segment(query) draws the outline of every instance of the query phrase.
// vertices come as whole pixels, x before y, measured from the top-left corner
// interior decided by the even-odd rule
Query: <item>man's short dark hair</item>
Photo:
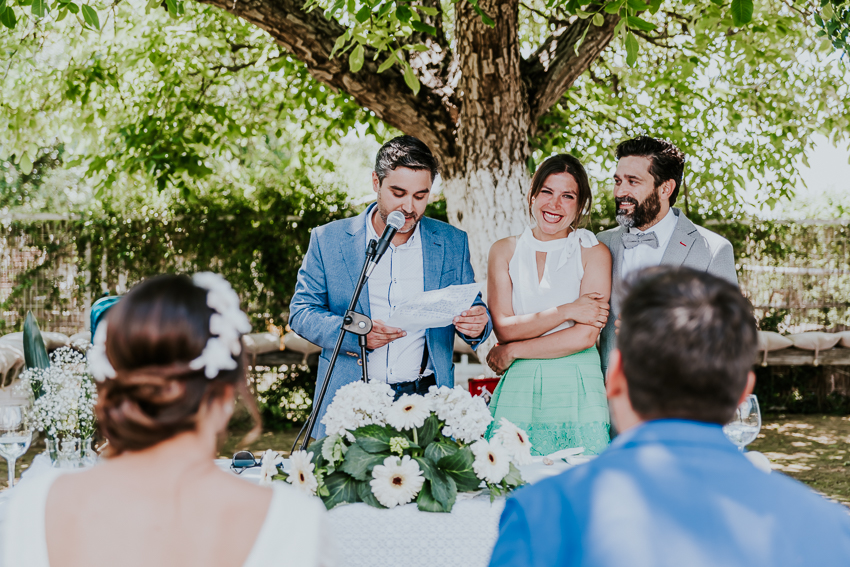
[[[643,136],[621,142],[616,149],[616,156],[618,160],[622,158],[631,156],[646,157],[650,159],[649,171],[653,178],[656,188],[666,181],[671,179],[675,181],[675,187],[669,198],[670,207],[674,205],[683,181],[685,158],[684,154],[674,145],[666,140]]]
[[[724,424],[731,419],[747,383],[747,377],[755,359],[757,344],[757,330],[751,306],[735,285],[711,275],[685,268],[650,268],[639,273],[622,306],[620,331],[617,339],[632,408],[644,419],[676,418]]]
[[[412,136],[405,135],[394,138],[383,145],[378,152],[375,164],[375,171],[381,184],[389,172],[399,167],[403,167],[415,170],[428,170],[431,175],[432,183],[439,172],[438,162],[426,144]]]

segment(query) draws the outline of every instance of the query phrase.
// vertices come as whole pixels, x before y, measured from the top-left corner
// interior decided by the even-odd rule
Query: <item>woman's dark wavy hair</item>
[[[529,215],[532,216],[532,201],[541,191],[545,182],[551,174],[569,173],[575,180],[578,186],[577,205],[577,215],[570,225],[573,229],[583,227],[589,217],[592,201],[592,195],[587,174],[581,162],[574,156],[567,154],[557,154],[546,159],[536,170],[532,179],[531,188],[527,197]]]
[[[237,367],[233,370],[223,370],[213,379],[205,378],[204,369],[192,370],[188,363],[200,355],[210,337],[210,320],[213,310],[207,306],[207,290],[195,286],[189,277],[182,275],[160,275],[135,286],[107,315],[106,351],[117,377],[98,383],[98,401],[95,409],[101,433],[107,438],[112,455],[149,448],[182,432],[193,430],[197,424],[198,413],[202,405],[223,396],[228,386],[233,386],[243,399],[259,427],[259,413],[252,397],[247,390],[244,348],[241,355],[236,357]]]

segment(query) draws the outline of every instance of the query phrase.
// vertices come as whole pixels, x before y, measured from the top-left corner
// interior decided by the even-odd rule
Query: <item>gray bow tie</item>
[[[631,249],[641,245],[647,245],[654,249],[657,249],[659,245],[658,238],[654,232],[637,234],[629,233],[624,234],[622,238],[623,244],[626,249]]]

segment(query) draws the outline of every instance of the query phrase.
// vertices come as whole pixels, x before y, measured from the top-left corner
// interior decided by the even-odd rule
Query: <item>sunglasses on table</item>
[[[256,460],[253,454],[249,451],[239,451],[233,455],[230,469],[237,474],[240,474],[249,468],[261,466],[261,462]]]

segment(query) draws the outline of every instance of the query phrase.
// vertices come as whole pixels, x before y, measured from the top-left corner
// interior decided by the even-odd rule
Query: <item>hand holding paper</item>
[[[482,284],[477,283],[462,285],[455,285],[441,289],[429,291],[397,307],[386,322],[388,326],[396,327],[411,332],[423,329],[443,327],[453,324],[454,319],[470,308],[478,294]]]

